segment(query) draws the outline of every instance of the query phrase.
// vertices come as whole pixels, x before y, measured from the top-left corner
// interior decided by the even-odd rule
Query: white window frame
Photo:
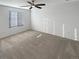
[[[21,23],[22,19],[22,17],[23,16],[18,16],[21,15],[21,13],[16,11],[9,11],[9,28],[18,27],[19,26],[23,26],[22,21]],[[21,19],[19,18],[21,17]]]

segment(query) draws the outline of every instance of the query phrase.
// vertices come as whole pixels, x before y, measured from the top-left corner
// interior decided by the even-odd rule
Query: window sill
[[[20,27],[25,26],[23,25],[19,25],[15,26],[9,26],[9,28]]]

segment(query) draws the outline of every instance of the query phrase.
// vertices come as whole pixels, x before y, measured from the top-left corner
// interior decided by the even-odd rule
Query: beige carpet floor
[[[27,32],[20,33],[16,35],[11,36],[0,40],[0,59],[79,59],[79,42],[75,41],[60,37],[57,36],[44,33],[35,31],[25,31]]]

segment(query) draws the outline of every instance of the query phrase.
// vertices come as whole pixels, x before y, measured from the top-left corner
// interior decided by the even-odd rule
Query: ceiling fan
[[[28,9],[33,9],[31,8],[35,7],[39,9],[43,9],[42,8],[41,6],[45,6],[47,4],[41,4],[43,3],[39,4],[35,4],[35,1],[37,0],[30,0],[32,1],[27,1],[28,5],[29,4],[31,5],[21,6],[22,7],[29,7],[27,6],[31,7]]]

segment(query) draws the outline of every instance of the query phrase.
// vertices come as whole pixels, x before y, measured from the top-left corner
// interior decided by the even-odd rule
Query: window
[[[13,11],[9,11],[9,28],[20,26],[22,26],[22,13],[20,12]]]

